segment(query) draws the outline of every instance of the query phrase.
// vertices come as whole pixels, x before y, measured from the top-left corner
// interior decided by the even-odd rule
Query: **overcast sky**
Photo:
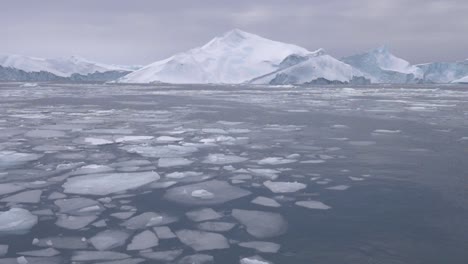
[[[263,1],[243,0],[107,0],[0,0],[0,53],[11,53],[42,57],[57,57],[75,55],[106,63],[125,64],[147,64],[185,50],[202,45],[214,37],[233,28],[237,28],[275,40],[299,45],[311,50],[323,47],[336,58],[364,51],[385,44],[397,55],[415,63],[468,59],[468,0],[267,0]]]

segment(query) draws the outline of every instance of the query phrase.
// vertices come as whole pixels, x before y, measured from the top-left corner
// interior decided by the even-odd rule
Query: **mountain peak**
[[[390,53],[390,51],[387,45],[384,44],[373,50],[372,51],[372,52],[377,53]]]

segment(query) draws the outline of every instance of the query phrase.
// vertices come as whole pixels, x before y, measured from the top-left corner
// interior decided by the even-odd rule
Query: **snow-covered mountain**
[[[320,84],[355,83],[362,84],[370,82],[368,81],[363,73],[349,65],[325,53],[323,49],[317,50],[319,51],[302,56],[295,54],[291,55],[284,59],[280,65],[278,70],[260,77],[255,78],[249,83],[256,84],[270,84],[274,85],[295,84]]]
[[[76,79],[81,80],[86,80],[88,76],[92,80],[102,78],[117,78],[129,73],[131,70],[127,68],[93,62],[80,57],[74,56],[67,58],[61,58],[51,59],[31,57],[19,55],[0,55],[0,80],[9,80],[30,81]]]
[[[340,60],[350,65],[364,73],[366,77],[370,79],[372,83],[410,83],[417,82],[423,78],[423,71],[419,68],[410,64],[408,61],[395,56],[384,46],[364,53],[343,58]]]
[[[250,80],[256,77],[270,73],[277,70],[281,62],[291,54],[305,55],[311,52],[296,45],[282,43],[264,38],[238,29],[235,29],[215,38],[203,46],[184,52],[175,55],[167,59],[153,63],[120,79],[119,82],[128,83],[147,83],[156,82],[179,83],[222,83],[229,84],[242,83]]]

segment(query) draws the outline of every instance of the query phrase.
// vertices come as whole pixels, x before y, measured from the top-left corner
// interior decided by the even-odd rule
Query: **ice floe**
[[[347,185],[338,185],[336,186],[328,187],[325,189],[339,191],[343,191],[348,189],[351,187]]]
[[[181,157],[186,156],[198,151],[198,148],[189,146],[169,145],[164,146],[127,146],[121,147],[130,153],[136,153],[141,155],[145,157],[156,158],[160,158]]]
[[[297,162],[295,161],[297,160],[278,157],[267,157],[269,158],[265,158],[259,161],[258,162],[259,165],[280,165],[285,164]]]
[[[304,207],[309,209],[313,209],[326,210],[331,208],[331,207],[319,201],[314,201],[311,200],[307,201],[298,201],[295,203],[297,206]]]
[[[254,249],[262,253],[276,253],[279,251],[280,247],[280,245],[272,242],[258,241],[251,241],[249,242],[242,242],[238,244],[238,245],[242,247]]]
[[[164,198],[170,201],[183,204],[190,205],[213,205],[222,204],[226,202],[244,197],[250,195],[249,191],[233,186],[224,181],[212,180],[213,181],[208,181],[194,184],[176,187],[169,189],[164,196]],[[203,190],[210,193],[209,197],[203,196],[193,195],[193,192],[199,190]]]
[[[97,219],[97,216],[91,215],[87,216],[59,215],[55,224],[60,227],[67,229],[73,230],[77,230],[85,227]]]
[[[86,262],[110,260],[117,260],[126,259],[130,258],[130,256],[124,253],[109,251],[75,251],[72,256],[71,260],[73,261],[80,262]]]
[[[275,237],[284,234],[287,230],[288,225],[286,221],[283,216],[277,213],[258,211],[235,209],[232,212],[232,216],[236,219],[241,223],[246,226],[248,233],[253,236],[260,239],[267,238]]]
[[[25,188],[22,186],[17,184],[11,183],[2,183],[4,184],[0,184],[0,195],[3,195],[13,193],[24,190]]]
[[[204,231],[217,232],[225,232],[229,231],[235,227],[236,225],[235,223],[225,222],[204,222],[197,225],[197,228]]]
[[[31,191],[26,191],[1,199],[0,202],[22,203],[39,203],[42,192],[41,190],[29,190]]]
[[[128,229],[133,229],[131,230],[140,229],[146,229],[147,227],[167,225],[168,224],[178,221],[178,217],[166,214],[151,212],[146,212],[141,214],[140,214],[129,219],[124,222],[123,225]]]
[[[201,208],[203,209],[199,209],[187,212],[186,215],[189,219],[195,222],[200,222],[209,220],[213,220],[218,219],[222,217],[222,215],[210,208]]]
[[[44,249],[29,251],[25,251],[19,252],[16,254],[26,256],[45,257],[50,257],[55,256],[60,254],[61,253],[57,250],[53,248],[46,248],[48,249]]]
[[[36,243],[32,243],[35,245],[41,247],[51,247],[61,249],[73,249],[77,250],[81,249],[85,249],[88,247],[88,243],[83,238],[79,237],[67,237],[58,236],[56,237],[47,237],[39,239]]]
[[[289,193],[296,192],[300,190],[304,189],[308,186],[307,185],[297,182],[277,182],[267,181],[262,184],[266,187],[271,191],[275,193]]]
[[[141,255],[143,257],[160,262],[167,263],[171,262],[178,258],[183,252],[183,250],[177,249],[176,250],[156,251],[146,252],[142,252]]]
[[[159,239],[171,239],[176,237],[176,235],[172,232],[170,228],[166,226],[156,226],[158,227],[154,227],[153,229]]]
[[[61,213],[73,215],[87,215],[100,213],[103,209],[102,205],[97,201],[88,198],[78,197],[77,198],[63,199],[58,199],[54,202],[59,208]]]
[[[0,235],[5,234],[23,234],[27,233],[30,229],[36,225],[38,221],[38,217],[30,213],[28,210],[20,208],[12,208],[7,211],[0,212]]]
[[[190,247],[196,251],[201,251],[219,249],[224,249],[229,248],[229,243],[225,237],[217,233],[207,232],[195,230],[188,230],[183,230],[176,231],[177,236],[181,242]]]
[[[210,255],[204,254],[195,254],[193,255],[185,256],[178,261],[177,264],[214,264],[214,257]]]
[[[159,242],[158,238],[152,231],[146,230],[134,236],[131,242],[132,243],[128,243],[127,250],[142,250],[157,246],[158,246]]]
[[[41,154],[27,153],[23,153],[11,151],[0,151],[0,168],[6,168],[8,167],[20,165],[28,162],[33,161],[40,159],[43,155]]]
[[[160,158],[158,161],[158,166],[163,168],[172,167],[176,167],[185,166],[189,165],[193,163],[191,160],[183,158]]]
[[[67,179],[63,186],[65,193],[83,194],[92,195],[101,195],[101,196],[124,191],[137,188],[158,180],[161,177],[155,172],[119,173],[97,174],[72,177]]]
[[[261,196],[260,196],[258,197],[257,197],[251,201],[254,204],[260,205],[268,207],[279,207],[281,206],[276,200],[269,198]]]
[[[100,251],[104,251],[118,247],[119,247],[125,244],[126,240],[129,238],[129,234],[126,232],[118,230],[107,230],[100,232],[94,236],[89,239],[91,243],[96,249]]]
[[[246,158],[233,155],[217,154],[209,154],[203,161],[203,163],[210,164],[221,165],[239,163],[249,160]]]

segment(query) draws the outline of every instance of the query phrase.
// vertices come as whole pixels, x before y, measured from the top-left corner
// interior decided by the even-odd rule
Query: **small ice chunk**
[[[252,256],[254,257],[249,257],[243,258],[240,260],[240,264],[271,264],[271,262],[265,260],[259,256]]]
[[[223,222],[204,222],[197,225],[198,229],[206,231],[215,232],[225,232],[229,231],[237,225],[235,223]]]
[[[101,261],[106,260],[115,260],[126,259],[130,258],[130,256],[126,254],[117,252],[109,251],[75,251],[72,256],[71,260],[73,261],[80,262]]]
[[[77,230],[85,227],[97,219],[97,216],[92,215],[88,216],[76,216],[60,215],[57,219],[56,223],[55,224],[60,227],[67,229],[73,230]]]
[[[30,213],[28,210],[20,208],[12,208],[7,211],[0,211],[0,234],[24,234],[28,232],[32,227],[36,225],[38,221],[38,217]]]
[[[93,138],[89,137],[84,139],[84,142],[91,145],[102,145],[113,144],[114,142],[110,140],[99,138]]]
[[[217,249],[225,249],[229,248],[229,244],[226,238],[221,235],[216,233],[206,232],[194,230],[180,230],[176,232],[177,236],[181,242],[190,247],[196,251],[212,250]]]
[[[177,264],[214,264],[214,257],[210,255],[202,254],[195,254],[193,255],[185,256],[178,261]]]
[[[29,190],[31,191],[26,191],[7,197],[0,200],[2,202],[21,203],[39,203],[42,192],[41,190]]]
[[[263,239],[264,238],[269,238],[279,236],[285,233],[287,229],[288,225],[286,221],[283,216],[277,213],[258,211],[245,210],[237,209],[232,210],[232,216],[244,225],[246,226],[248,233],[257,238]]]
[[[158,166],[163,168],[172,167],[186,166],[191,164],[194,162],[190,160],[183,158],[160,158],[158,161]]]
[[[363,178],[357,177],[349,176],[349,180],[350,179],[353,181],[362,181],[365,179]]]
[[[198,189],[200,190],[196,190],[192,191],[191,196],[196,198],[205,199],[210,199],[214,198],[214,194],[208,191],[203,189]]]
[[[350,188],[350,186],[346,185],[336,185],[338,186],[334,186],[326,188],[326,189],[331,190],[342,191],[346,190]]]
[[[59,199],[54,202],[59,208],[61,213],[72,215],[93,215],[101,212],[103,209],[102,205],[97,201],[88,198],[78,197],[77,198],[63,199]]]
[[[149,171],[151,172],[118,173],[98,174],[72,177],[67,179],[63,186],[65,193],[96,195],[104,196],[109,194],[137,188],[158,180],[161,178],[156,172]]]
[[[201,209],[195,210],[187,212],[186,215],[189,219],[195,222],[200,222],[209,220],[213,220],[218,219],[222,217],[222,215],[210,208],[203,208]]]
[[[129,234],[123,231],[115,230],[107,230],[100,232],[91,238],[89,240],[94,247],[98,250],[100,251],[104,251],[118,247],[119,247],[125,244],[126,240],[129,238]]]
[[[165,136],[161,136],[157,138],[156,137],[156,141],[166,143],[168,143],[181,141],[184,139],[180,137]]]
[[[313,209],[326,210],[330,209],[331,207],[319,201],[314,201],[308,200],[310,201],[297,201],[295,204],[298,206],[304,207],[309,209]]]
[[[53,248],[49,248],[45,249],[19,252],[16,254],[21,255],[27,256],[42,257],[50,257],[55,256],[60,254],[60,252]]]
[[[189,171],[185,171],[183,172],[176,172],[170,173],[165,176],[167,178],[176,179],[180,179],[190,177],[198,177],[203,175],[203,173],[199,172]]]
[[[276,253],[279,251],[280,247],[280,245],[275,243],[270,242],[258,241],[252,241],[248,242],[242,242],[238,244],[238,245],[242,247],[254,249],[262,253]]]
[[[146,230],[134,236],[130,244],[128,244],[127,249],[128,250],[140,250],[147,249],[153,247],[158,246],[159,242],[158,237],[152,232],[148,230]]]
[[[51,193],[48,197],[49,200],[53,200],[65,198],[68,197],[65,194],[57,192],[56,193],[55,191]]]
[[[247,170],[255,176],[257,176],[267,178],[271,180],[274,180],[278,178],[278,174],[282,173],[281,172],[277,170],[271,169],[256,169],[252,168]]]
[[[170,201],[182,204],[191,205],[213,205],[222,204],[226,202],[244,197],[250,195],[250,192],[245,190],[238,187],[233,186],[223,181],[214,180],[210,181],[202,182],[194,184],[176,187],[169,189],[164,196],[164,198]],[[193,196],[193,192],[197,190],[204,190],[212,194],[214,196],[210,199],[202,199]]]
[[[251,201],[254,204],[270,207],[279,207],[281,206],[276,200],[269,198],[261,196],[257,197]]]
[[[122,148],[131,153],[136,153],[146,157],[154,158],[171,157],[181,157],[186,156],[198,151],[198,148],[190,146],[169,145],[165,146],[126,146]]]
[[[258,162],[259,165],[278,165],[292,163],[296,162],[296,160],[292,159],[287,159],[279,157],[267,157],[269,158],[265,158],[259,161]]]
[[[183,250],[169,250],[165,251],[147,252],[140,253],[142,254],[140,255],[148,259],[154,260],[159,262],[163,262],[165,263],[174,261],[177,258],[183,253]]]
[[[373,131],[373,133],[384,134],[396,134],[401,132],[401,130],[391,130],[381,129],[377,129]]]
[[[115,138],[115,142],[119,143],[126,142],[138,142],[150,140],[154,138],[153,136],[122,136],[124,137],[120,137],[116,139]]]
[[[136,230],[137,229],[144,229],[148,227],[165,225],[178,221],[178,218],[174,216],[152,212],[146,212],[139,215],[133,217],[124,222],[123,225],[128,229]]]
[[[159,227],[154,227],[153,229],[159,239],[171,239],[176,237],[176,235],[172,232],[170,228],[166,226],[157,226]]]
[[[223,165],[228,164],[239,163],[249,160],[246,158],[233,155],[217,154],[210,154],[204,159],[203,163],[210,164]]]
[[[2,183],[4,184],[0,184],[0,195],[3,195],[17,192],[25,189],[25,188],[19,185],[12,183]]]
[[[300,190],[304,189],[308,186],[304,184],[296,182],[277,182],[267,181],[262,184],[266,187],[271,191],[275,193],[289,193],[296,192]]]

